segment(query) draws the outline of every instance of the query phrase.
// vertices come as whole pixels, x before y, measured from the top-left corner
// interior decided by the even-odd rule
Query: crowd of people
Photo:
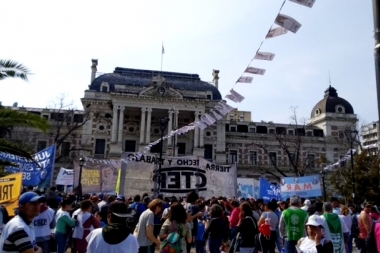
[[[19,196],[19,208],[15,210],[14,218],[10,218],[5,208],[0,208],[0,252],[43,253],[55,252],[64,253],[70,248],[71,253],[119,252],[138,253],[178,253],[190,253],[192,248],[198,253],[225,253],[229,252],[252,253],[258,252],[269,253],[279,252],[294,253],[352,253],[355,246],[361,253],[380,253],[380,214],[376,206],[366,203],[360,206],[346,206],[339,203],[338,199],[334,198],[329,202],[312,201],[295,196],[283,201],[274,200],[266,202],[261,199],[240,199],[220,197],[203,198],[193,191],[182,197],[159,195],[152,199],[148,194],[138,195],[128,198],[120,195],[90,194],[83,196],[78,202],[78,197],[73,194],[66,195],[58,194],[54,187],[44,194],[29,188]]]

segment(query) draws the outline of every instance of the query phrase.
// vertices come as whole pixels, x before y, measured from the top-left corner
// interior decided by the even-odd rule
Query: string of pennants
[[[277,37],[285,34],[289,31],[296,34],[302,25],[298,21],[291,17],[280,13],[287,0],[284,0],[281,6],[277,16],[274,22],[271,26],[266,35],[265,39],[261,42],[259,47],[256,52],[255,56],[253,57],[249,63],[241,76],[239,77],[234,86],[230,91],[231,92],[224,97],[236,103],[242,102],[246,98],[234,90],[235,86],[239,83],[252,83],[254,77],[245,74],[264,75],[266,71],[265,69],[255,67],[251,66],[253,61],[258,60],[273,61],[275,54],[268,52],[259,52],[265,40]],[[312,8],[316,0],[288,0],[306,7]],[[278,27],[273,27],[275,23]]]
[[[349,150],[348,150],[346,154],[342,157],[335,163],[330,165],[328,165],[322,170],[331,170],[335,167],[336,167],[340,166],[342,162],[344,162],[349,159],[351,159],[351,149]],[[352,155],[356,153],[356,149],[352,149]]]
[[[201,129],[204,129],[214,124],[217,120],[221,120],[224,116],[234,109],[236,109],[229,105],[224,101],[219,101],[216,106],[207,113],[206,113],[199,118],[201,119],[197,119],[189,124],[178,129],[172,131],[162,138],[163,141],[175,135],[179,135],[184,134],[190,131],[195,129],[197,127]],[[142,155],[150,151],[153,146],[158,144],[162,140],[160,138],[153,142],[152,142],[145,146],[143,152],[137,152],[130,156],[126,159],[121,159],[121,161],[127,163],[136,159],[140,159]],[[98,163],[117,163],[116,161],[108,160],[99,160],[90,158],[85,156],[86,161]]]

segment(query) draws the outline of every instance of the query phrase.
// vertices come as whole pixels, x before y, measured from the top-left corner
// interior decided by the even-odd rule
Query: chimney
[[[92,83],[96,76],[98,61],[97,59],[92,59],[91,74],[91,80],[90,84]]]
[[[213,70],[212,74],[213,76],[213,81],[214,85],[218,90],[218,85],[219,75],[218,77],[219,73],[219,70]]]

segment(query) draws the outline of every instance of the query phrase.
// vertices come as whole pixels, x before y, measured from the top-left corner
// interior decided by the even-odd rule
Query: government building
[[[217,105],[223,98],[218,89],[219,70],[212,70],[213,83],[202,81],[198,74],[166,72],[116,67],[112,73],[101,74],[97,72],[98,60],[92,60],[90,84],[81,99],[84,110],[75,113],[81,115],[82,126],[64,142],[71,148],[68,155],[72,160],[82,155],[100,159],[119,158],[123,152],[132,152],[143,151],[145,146],[161,137],[163,127],[159,120],[167,117],[168,121],[163,133],[164,136],[172,131],[187,125],[198,119]],[[350,148],[345,135],[346,130],[356,130],[357,117],[351,104],[339,96],[336,90],[330,86],[316,98],[316,105],[312,107],[309,122],[299,122],[295,116],[293,124],[252,121],[250,112],[233,110],[220,120],[204,129],[197,128],[184,134],[171,137],[163,142],[163,156],[200,156],[221,165],[236,164],[238,168],[238,177],[256,177],[263,176],[275,183],[282,176],[299,176],[318,173],[328,164],[337,162]],[[48,118],[53,124],[61,119],[51,116],[54,110],[40,109],[12,107],[16,110],[25,110]],[[159,154],[161,145],[151,147],[150,153]],[[36,149],[42,140],[41,133],[37,139],[33,139]],[[52,136],[46,135],[47,145],[52,142]]]

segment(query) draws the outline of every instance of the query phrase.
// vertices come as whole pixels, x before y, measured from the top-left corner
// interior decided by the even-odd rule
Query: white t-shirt
[[[139,245],[137,241],[136,237],[131,234],[123,241],[118,244],[109,244],[105,242],[103,237],[102,234],[102,228],[100,228],[93,230],[86,238],[86,239],[88,243],[87,249],[87,253],[105,253],[103,252],[110,253],[138,253],[139,249]]]

